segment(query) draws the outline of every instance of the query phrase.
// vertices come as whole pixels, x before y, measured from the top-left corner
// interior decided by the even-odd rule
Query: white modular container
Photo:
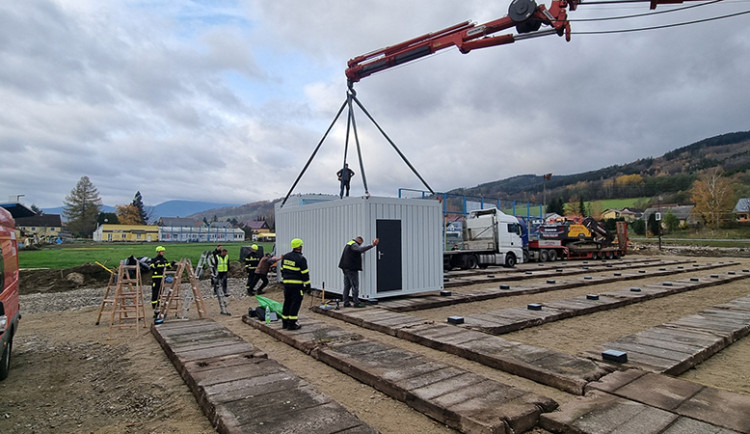
[[[365,246],[375,238],[380,238],[380,244],[362,255],[363,270],[360,274],[360,299],[379,298],[443,290],[443,268],[442,209],[440,203],[434,200],[385,198],[381,197],[339,199],[338,196],[304,195],[290,197],[283,207],[276,205],[275,213],[277,241],[276,254],[282,254],[291,250],[290,241],[294,238],[300,238],[304,241],[303,254],[307,259],[313,288],[321,289],[325,283],[325,291],[340,295],[343,291],[343,275],[338,266],[345,244],[357,236],[363,236]]]

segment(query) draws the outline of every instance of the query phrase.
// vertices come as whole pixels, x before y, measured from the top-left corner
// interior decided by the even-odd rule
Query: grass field
[[[122,244],[96,243],[76,244],[78,243],[47,247],[37,250],[19,250],[19,268],[41,268],[60,269],[69,268],[97,261],[109,267],[119,266],[119,261],[133,255],[137,257],[154,257],[157,244],[153,243],[135,244],[136,243]],[[206,250],[213,250],[217,244],[199,243],[171,244],[162,244],[166,249],[165,255],[168,260],[179,260],[186,257],[196,264],[202,252]],[[222,245],[227,249],[230,260],[238,260],[241,246],[248,246],[253,243],[231,243]],[[263,247],[265,252],[271,252],[274,243],[256,243]]]

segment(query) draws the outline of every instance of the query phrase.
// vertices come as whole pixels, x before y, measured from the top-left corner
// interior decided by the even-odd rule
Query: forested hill
[[[562,197],[565,202],[574,197],[582,197],[586,200],[595,200],[615,198],[649,197],[657,195],[666,195],[663,200],[673,202],[686,202],[690,195],[687,191],[701,171],[712,167],[721,166],[726,175],[744,177],[750,173],[750,131],[723,134],[702,140],[667,153],[660,157],[642,159],[623,165],[617,165],[583,173],[567,175],[554,175],[546,182],[547,198]],[[455,189],[451,193],[535,202],[541,202],[544,185],[543,175],[521,175],[479,185],[475,187]]]

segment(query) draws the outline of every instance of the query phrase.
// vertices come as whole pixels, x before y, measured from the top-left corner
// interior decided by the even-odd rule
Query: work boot
[[[282,319],[282,329],[287,329],[289,324],[289,321],[285,319]]]
[[[266,292],[264,291],[261,289],[260,288],[257,292],[258,295],[264,294]]]
[[[295,321],[290,321],[290,323],[287,328],[287,330],[293,331],[295,330],[299,330],[302,326],[296,323],[298,322]]]

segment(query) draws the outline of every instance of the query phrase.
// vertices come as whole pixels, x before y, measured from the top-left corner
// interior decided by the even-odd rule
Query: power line
[[[668,13],[677,12],[713,4],[724,1],[726,0],[713,0],[713,1],[672,9],[668,9],[654,12],[650,12],[628,15],[609,17],[590,18],[576,19],[570,19],[566,21],[573,22],[582,22],[601,21],[632,18],[656,15],[661,14]],[[580,3],[583,4],[588,4],[586,3]]]
[[[593,31],[571,32],[571,34],[576,35],[610,34],[619,33],[625,33],[661,29],[675,27],[706,22],[748,14],[750,14],[750,10],[746,11],[720,16],[697,20],[677,23],[655,26],[639,28],[599,31]],[[634,1],[638,0],[631,0]]]

